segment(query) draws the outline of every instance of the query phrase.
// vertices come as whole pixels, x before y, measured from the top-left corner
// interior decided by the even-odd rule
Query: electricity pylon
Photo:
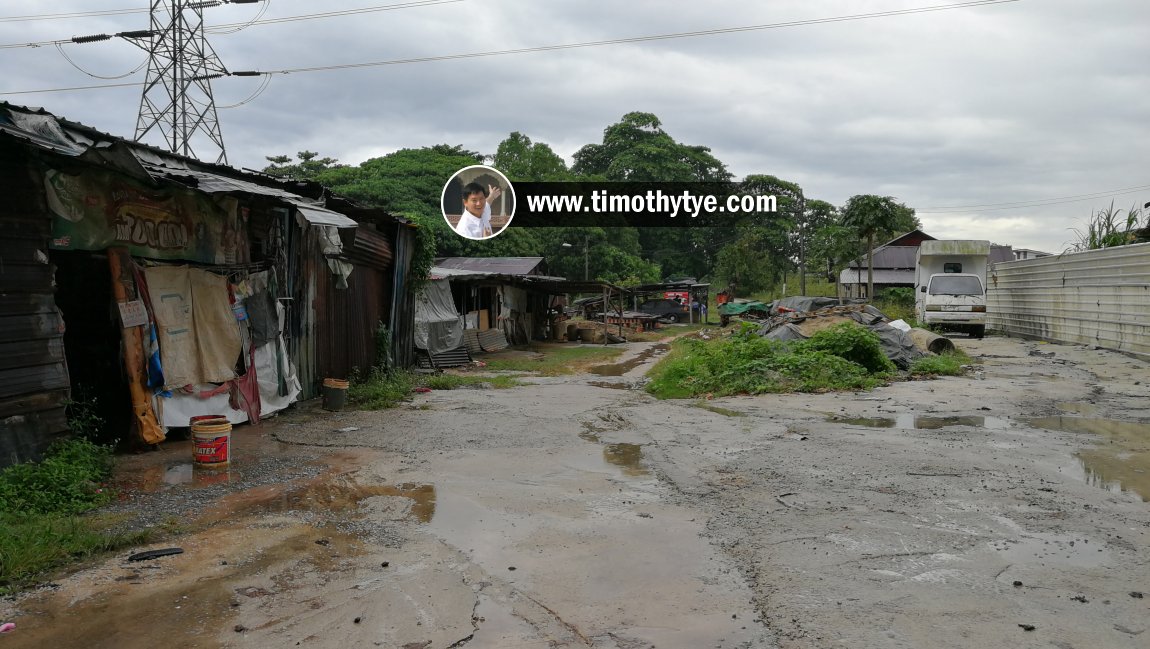
[[[226,152],[211,87],[211,79],[227,75],[228,71],[205,38],[202,10],[222,2],[195,2],[187,0],[150,0],[150,30],[144,36],[131,41],[149,53],[148,73],[141,97],[135,136],[137,143],[154,130],[160,133],[169,151],[196,158],[192,139],[198,135],[197,142],[208,141],[218,152],[215,162],[227,165]]]

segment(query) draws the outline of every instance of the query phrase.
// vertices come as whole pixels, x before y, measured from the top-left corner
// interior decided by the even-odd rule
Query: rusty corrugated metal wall
[[[1007,334],[1065,343],[1089,344],[1150,358],[1150,244],[1138,244],[1090,251],[994,264],[988,274],[987,314],[988,328]]]
[[[415,364],[414,336],[414,315],[415,309],[414,294],[411,289],[410,267],[415,245],[415,229],[408,225],[400,223],[395,225],[394,248],[394,262],[390,276],[391,286],[391,310],[387,322],[391,333],[392,357],[395,367],[408,368]]]
[[[52,222],[41,200],[42,192],[30,174],[33,167],[23,151],[4,142],[0,152],[0,177],[4,178],[6,190],[0,204],[0,466],[39,458],[48,445],[68,430],[65,408],[69,395],[69,378],[64,354],[63,322],[54,301],[53,270],[47,255]]]
[[[362,224],[356,231],[355,242],[349,256],[356,268],[348,278],[348,287],[344,289],[336,288],[336,277],[322,266],[318,275],[315,308],[317,316],[315,346],[317,357],[317,379],[332,378],[346,379],[355,367],[364,373],[377,363],[375,338],[380,323],[387,321],[387,306],[390,293],[389,279],[393,257],[390,244],[386,238]]]

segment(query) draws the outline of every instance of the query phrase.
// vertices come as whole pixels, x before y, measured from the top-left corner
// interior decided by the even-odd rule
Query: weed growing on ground
[[[883,352],[879,337],[870,329],[851,322],[842,322],[817,332],[808,339],[796,345],[803,350],[822,351],[860,365],[872,374],[893,372],[896,368]]]
[[[110,475],[113,463],[111,447],[101,446],[83,439],[74,439],[55,444],[50,448],[41,462],[12,465],[0,472],[0,512],[36,514],[77,514],[97,507],[110,499],[110,492],[102,487],[102,483]]]
[[[710,341],[683,339],[674,344],[670,353],[652,369],[647,390],[659,398],[681,398],[704,395],[717,396],[787,392],[815,392],[872,388],[886,381],[893,367],[873,360],[869,351],[872,344],[877,348],[877,336],[859,326],[848,322],[847,327],[855,327],[867,333],[861,335],[853,331],[839,331],[832,327],[816,342],[806,341],[786,343],[758,337],[749,326],[729,337]],[[862,365],[839,355],[834,351],[863,360],[880,369],[872,372]]]
[[[113,494],[104,485],[112,470],[113,460],[111,448],[82,439],[72,439],[52,445],[41,462],[17,464],[0,471],[0,593],[11,592],[31,585],[39,575],[78,558],[138,543],[147,536],[146,532],[124,534],[107,532],[96,517],[77,516],[108,502]]]
[[[963,374],[963,366],[968,365],[972,362],[969,356],[960,351],[956,351],[935,356],[921,358],[912,363],[909,371],[910,375],[955,376]]]
[[[407,398],[415,384],[414,376],[410,372],[400,371],[390,371],[376,367],[365,375],[356,369],[351,374],[349,378],[348,399],[353,406],[365,410],[376,410],[390,408]]]
[[[420,379],[419,384],[434,390],[449,390],[471,385],[486,384],[495,389],[504,389],[523,385],[525,384],[514,377],[501,375],[493,376],[465,376],[454,374],[437,374]]]

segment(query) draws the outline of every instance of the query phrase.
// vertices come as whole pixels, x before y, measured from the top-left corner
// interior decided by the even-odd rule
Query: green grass
[[[682,339],[673,344],[672,351],[649,372],[648,391],[659,398],[678,398],[790,392],[822,392],[840,390],[870,389],[886,382],[892,375],[893,365],[880,353],[878,339],[871,331],[852,323],[845,323],[819,332],[806,341],[783,343],[756,336],[750,326],[732,336],[712,340]],[[856,361],[867,363],[872,370]]]
[[[453,374],[439,374],[425,377],[419,380],[420,385],[436,390],[449,390],[470,385],[487,384],[496,389],[505,389],[525,385],[515,377],[502,375],[492,376],[468,376]]]
[[[550,347],[535,347],[531,349],[538,354],[532,357],[518,356],[497,356],[485,357],[486,369],[490,371],[510,371],[533,372],[548,376],[576,373],[584,366],[605,363],[621,354],[623,350],[617,347],[608,347],[596,345],[558,346]]]
[[[113,494],[103,485],[111,473],[113,462],[111,449],[82,439],[74,439],[59,443],[50,448],[41,462],[17,464],[0,471],[0,594],[11,593],[32,585],[45,574],[78,559],[140,543],[148,536],[148,532],[118,533],[109,531],[106,522],[95,516],[80,515],[109,501]]]
[[[150,530],[125,533],[108,531],[97,520],[89,517],[52,514],[20,514],[2,513],[0,517],[0,594],[9,594],[34,585],[45,575],[56,569],[78,560],[146,542],[150,535]]]
[[[412,389],[416,384],[414,375],[409,372],[399,371],[386,371],[376,368],[364,376],[357,372],[352,373],[348,390],[348,401],[353,407],[363,410],[377,410],[390,408],[409,397]]]
[[[912,363],[909,373],[913,375],[948,376],[956,376],[964,373],[962,367],[972,362],[969,356],[959,350],[955,350],[954,352],[921,358]]]

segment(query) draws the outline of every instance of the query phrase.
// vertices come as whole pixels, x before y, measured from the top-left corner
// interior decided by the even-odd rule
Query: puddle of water
[[[409,515],[424,523],[429,522],[434,515],[436,503],[435,485],[406,483],[394,486],[328,482],[322,477],[308,484],[289,489],[282,485],[259,487],[227,496],[205,513],[208,519],[230,520],[242,515],[252,515],[298,511],[327,512],[345,510],[355,510],[364,499],[376,496],[395,496],[408,498],[414,501]]]
[[[1012,564],[1038,563],[1070,566],[1078,568],[1094,568],[1105,564],[1110,556],[1101,543],[1091,543],[1089,539],[1075,536],[1028,532],[1026,537],[1016,541],[997,541],[991,544],[991,548],[997,552],[1002,559]]]
[[[623,443],[605,445],[603,452],[603,458],[608,463],[620,467],[625,475],[636,477],[649,475],[649,470],[642,465],[642,446],[637,444]]]
[[[1096,413],[1098,409],[1096,405],[1087,403],[1075,402],[1069,402],[1067,403],[1061,403],[1056,406],[1060,411],[1082,415],[1092,415]]]
[[[466,645],[478,649],[498,649],[504,647],[536,646],[543,647],[550,646],[547,641],[541,638],[536,630],[522,619],[514,615],[509,609],[499,605],[490,597],[480,594],[474,615],[476,626],[475,636]],[[538,644],[524,645],[524,639],[536,639]]]
[[[647,361],[656,354],[665,352],[671,348],[666,344],[657,344],[641,352],[633,359],[620,363],[615,364],[594,366],[588,369],[588,372],[601,376],[611,376],[615,377],[622,376]]]
[[[993,430],[1004,430],[1010,428],[1010,420],[996,417],[974,416],[944,416],[940,417],[916,415],[912,413],[901,413],[893,417],[863,418],[848,418],[828,417],[827,421],[874,428],[904,428],[924,430],[935,430],[948,427],[959,426],[966,426],[982,428]]]
[[[1150,424],[1146,424],[1097,418],[1061,416],[1028,419],[1027,423],[1033,427],[1066,432],[1089,433],[1103,437],[1108,443],[1094,448],[1085,449],[1075,454],[1083,474],[1079,476],[1088,484],[1113,492],[1126,491],[1133,492],[1145,501],[1150,499]]]
[[[30,621],[4,640],[5,649],[52,647],[56,649],[89,649],[96,646],[123,649],[153,649],[157,647],[217,647],[221,627],[231,628],[234,602],[262,596],[262,590],[247,588],[257,580],[261,582],[274,567],[299,561],[312,565],[325,574],[339,569],[333,555],[344,557],[359,555],[362,544],[355,537],[328,528],[319,533],[313,528],[302,526],[268,532],[246,529],[241,533],[211,533],[202,544],[212,550],[188,549],[204,563],[200,566],[188,565],[187,559],[165,559],[167,571],[162,578],[141,566],[118,568],[125,574],[110,583],[95,583],[93,596],[72,602],[53,591],[44,591],[21,604]],[[316,544],[317,533],[329,542],[325,545]],[[227,566],[220,566],[219,556],[230,558]],[[268,543],[264,534],[282,536]]]
[[[435,515],[436,503],[436,490],[434,485],[406,483],[393,487],[378,487],[379,495],[402,497],[410,499],[414,502],[411,509],[411,515],[422,523],[429,523]]]

